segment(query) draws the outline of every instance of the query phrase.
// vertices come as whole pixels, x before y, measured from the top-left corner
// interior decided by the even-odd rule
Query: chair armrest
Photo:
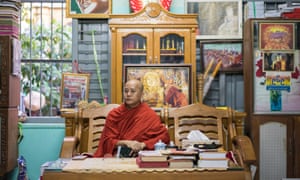
[[[233,137],[233,144],[234,148],[240,155],[244,164],[248,165],[252,164],[256,162],[256,157],[254,149],[252,142],[248,136],[240,135],[238,136]]]
[[[65,136],[61,148],[60,154],[60,158],[71,158],[75,155],[77,147],[79,141],[77,137],[73,136]]]

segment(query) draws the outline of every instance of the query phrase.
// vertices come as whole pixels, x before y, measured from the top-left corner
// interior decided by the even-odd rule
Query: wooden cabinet
[[[289,19],[251,19],[244,23],[244,68],[245,110],[248,115],[245,122],[246,126],[245,130],[247,134],[249,133],[254,145],[258,161],[257,160],[258,169],[256,178],[263,179],[300,178],[300,159],[299,155],[300,147],[299,130],[300,108],[300,83],[299,68],[300,21]]]
[[[18,148],[17,140],[18,138],[18,108],[20,97],[20,77],[13,75],[13,69],[14,65],[18,66],[17,62],[13,62],[13,50],[12,50],[14,46],[13,42],[13,38],[10,36],[0,36],[0,125],[1,129],[0,134],[1,142],[0,147],[1,151],[0,162],[0,176],[11,170],[17,166]]]
[[[137,13],[124,15],[111,15],[110,17],[109,24],[111,32],[111,72],[112,76],[111,83],[111,103],[122,103],[122,86],[124,83],[124,74],[123,70],[124,64],[188,64],[192,65],[192,82],[195,86],[196,80],[195,76],[196,72],[196,65],[195,61],[196,57],[196,42],[197,16],[192,14],[185,15],[173,14],[167,11],[157,3],[149,3],[144,9]],[[196,94],[196,89],[194,85],[193,90],[193,100],[195,100]]]

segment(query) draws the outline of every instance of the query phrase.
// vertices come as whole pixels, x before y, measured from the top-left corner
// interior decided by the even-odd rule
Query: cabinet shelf
[[[181,53],[179,54],[174,53],[176,54],[161,54],[161,56],[180,56],[184,57],[184,54]]]
[[[146,53],[122,53],[123,56],[146,56]]]

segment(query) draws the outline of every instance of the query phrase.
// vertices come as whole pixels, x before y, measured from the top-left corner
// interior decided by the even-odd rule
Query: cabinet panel
[[[196,48],[196,30],[198,26],[197,19],[197,15],[189,14],[173,14],[167,11],[157,3],[148,3],[146,7],[138,13],[125,15],[111,15],[109,23],[111,34],[112,43],[111,44],[111,69],[112,73],[111,88],[112,93],[111,102],[121,104],[122,100],[123,79],[124,75],[123,69],[125,64],[192,64],[192,83],[195,84],[196,80],[195,76],[196,72],[195,64]],[[193,86],[193,101],[195,100],[196,94],[195,86]]]
[[[1,148],[0,165],[0,176],[11,170],[17,166],[17,162],[18,150],[17,146],[18,130],[17,125],[18,127],[18,112],[17,108],[0,108],[0,116],[1,134],[0,132],[1,143],[0,150]]]
[[[117,40],[119,42],[121,42],[117,44],[117,49],[123,51],[116,52],[118,57],[117,62],[117,64],[121,63],[122,64],[142,64],[148,63],[150,62],[146,62],[153,56],[152,48],[146,48],[152,46],[153,37],[153,33],[151,29],[138,29],[134,32],[130,31],[129,33],[127,30],[123,33],[123,29],[118,29]]]
[[[13,41],[11,37],[9,36],[0,36],[0,107],[16,107],[19,105],[20,95],[20,79],[18,76],[12,75],[13,69],[12,48],[13,44],[12,41]]]
[[[0,36],[0,128],[1,126],[0,137],[1,140],[0,149],[1,154],[0,159],[0,176],[13,169],[17,164],[16,160],[18,155],[17,149],[18,127],[18,108],[20,97],[20,78],[14,75],[12,75],[13,71],[13,66],[18,62],[13,62],[12,50],[14,46],[13,42],[13,38],[9,36]]]
[[[160,29],[154,29],[154,48],[153,46],[154,52],[154,63],[171,64],[190,63],[190,61],[189,57],[190,53],[186,47],[187,47],[190,41],[189,37],[189,31],[181,29],[180,30],[168,29],[164,29],[158,28]],[[156,62],[155,59],[159,59]],[[161,48],[156,48],[159,47]],[[184,53],[187,52],[186,54]]]

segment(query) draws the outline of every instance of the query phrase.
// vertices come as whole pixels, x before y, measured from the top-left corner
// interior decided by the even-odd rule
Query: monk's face
[[[125,84],[124,91],[124,99],[125,103],[128,108],[133,108],[140,104],[143,92],[142,91],[142,85],[140,81],[136,80],[130,80]]]

